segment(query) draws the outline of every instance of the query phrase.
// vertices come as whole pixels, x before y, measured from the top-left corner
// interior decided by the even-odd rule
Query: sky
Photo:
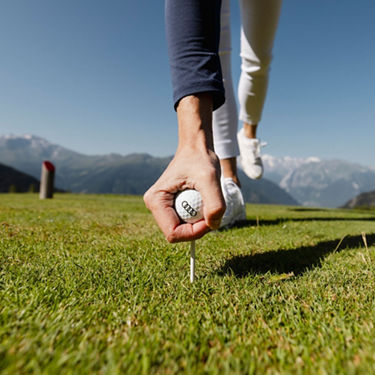
[[[70,149],[87,154],[93,154],[145,152],[155,156],[166,156],[174,153],[177,143],[176,115],[174,110],[164,30],[164,0],[149,0],[2,0],[0,12],[0,134],[33,134]],[[336,158],[375,167],[375,71],[375,2],[371,0],[284,0],[276,39],[268,94],[257,136],[269,144],[262,152],[277,156]],[[232,13],[233,79],[236,86],[240,73],[239,42],[240,26],[238,2],[232,0],[231,9]]]

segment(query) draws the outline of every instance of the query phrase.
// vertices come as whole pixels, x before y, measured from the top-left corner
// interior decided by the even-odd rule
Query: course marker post
[[[55,167],[52,163],[48,161],[44,161],[42,164],[41,172],[40,191],[39,198],[42,199],[48,199],[53,198],[54,189],[54,185]]]

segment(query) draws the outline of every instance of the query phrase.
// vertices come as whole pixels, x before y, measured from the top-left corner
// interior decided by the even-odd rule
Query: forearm
[[[219,182],[220,174],[220,168],[218,159],[213,149],[212,128],[212,117],[213,99],[211,93],[204,93],[184,97],[180,102],[177,108],[177,112],[179,128],[179,139],[178,146],[175,156],[160,178],[146,193],[144,197],[146,205],[152,212],[156,221],[165,235],[167,240],[171,242],[186,241],[200,238],[211,229],[217,229],[225,210],[225,203]],[[173,207],[176,192],[186,189],[194,189],[200,191],[204,204],[204,219],[194,224],[185,224],[181,223]]]
[[[177,108],[178,126],[179,130],[178,135],[178,147],[177,152],[182,149],[188,148],[193,152],[196,150],[201,149],[213,151],[212,117],[213,103],[213,99],[211,93],[201,93],[203,94],[192,95],[184,97],[179,103]]]
[[[218,51],[220,24],[220,8],[221,0],[166,0],[166,17],[167,33],[175,106],[177,112],[179,131],[179,139],[176,154],[162,175],[144,195],[145,204],[151,210],[157,223],[169,242],[190,241],[201,237],[210,230],[218,228],[225,209],[225,203],[220,184],[220,166],[213,147],[212,120],[212,111],[224,102],[224,95]],[[200,192],[203,200],[203,211],[204,219],[192,224],[182,223],[173,207],[176,193],[186,189],[194,189]]]

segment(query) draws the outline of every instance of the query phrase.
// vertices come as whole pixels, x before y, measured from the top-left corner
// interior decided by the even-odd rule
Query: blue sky
[[[172,104],[171,89],[164,31],[164,1],[92,0],[2,0],[0,18],[0,134],[34,134],[71,149],[88,154],[147,152],[153,155],[161,156],[173,154],[177,143],[176,119]],[[374,142],[375,138],[375,29],[374,24],[375,4],[374,0],[284,0],[275,47],[270,86],[258,135],[269,144],[263,151],[278,156],[337,158],[375,166]],[[239,18],[237,1],[232,1],[233,75],[236,85],[239,75]]]

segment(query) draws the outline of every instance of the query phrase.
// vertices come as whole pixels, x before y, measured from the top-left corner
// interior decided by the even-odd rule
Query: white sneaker
[[[260,179],[263,174],[263,164],[260,155],[260,148],[266,146],[266,143],[261,143],[259,139],[252,139],[245,136],[243,128],[238,132],[237,136],[240,152],[240,158],[242,167],[247,176],[253,179]]]
[[[219,228],[230,227],[239,222],[246,220],[246,211],[244,202],[242,194],[240,189],[236,183],[230,178],[221,178],[221,184],[222,190],[226,204],[226,210],[222,219],[220,226]]]

